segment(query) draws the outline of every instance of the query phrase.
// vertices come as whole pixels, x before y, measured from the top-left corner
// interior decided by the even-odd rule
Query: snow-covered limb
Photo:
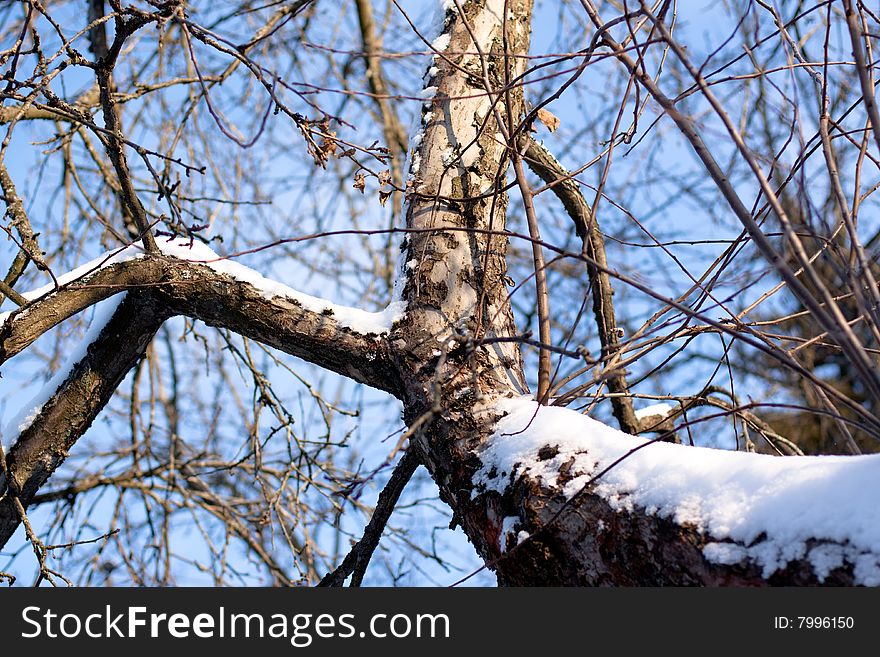
[[[514,143],[504,143],[505,124],[517,125],[523,115],[522,89],[506,81],[520,80],[527,64],[532,0],[443,0],[442,37],[432,45],[445,51],[429,67],[419,134],[412,140],[414,184],[409,187],[400,297],[411,303],[386,337],[398,309],[366,314],[305,295],[187,243],[165,242],[165,254],[123,256],[36,300],[0,324],[0,363],[45,326],[122,289],[131,289],[109,323],[56,390],[26,424],[12,452],[13,489],[24,501],[46,478],[91,421],[167,315],[180,313],[246,335],[401,397],[410,428],[410,453],[429,469],[454,517],[504,584],[662,584],[873,583],[877,573],[875,516],[865,512],[862,525],[839,522],[835,514],[878,491],[845,489],[876,466],[875,460],[783,460],[658,445],[633,439],[564,409],[538,409],[531,400],[496,401],[527,389],[506,280],[504,171]],[[7,499],[0,501],[0,546],[15,522]],[[837,485],[834,510],[819,496]],[[614,322],[606,315],[599,330],[614,329]]]
[[[182,314],[218,327],[227,328],[372,386],[397,393],[396,378],[388,375],[385,335],[401,314],[403,302],[393,302],[385,310],[375,313],[337,305],[299,292],[281,283],[267,279],[253,270],[223,258],[203,245],[190,245],[188,240],[158,241],[164,256],[145,255],[139,247],[132,247],[100,257],[59,278],[60,287],[47,286],[26,294],[35,301],[20,309],[0,316],[0,364],[23,350],[41,335],[67,318],[104,299],[128,289],[149,289],[157,291],[157,302],[164,303],[169,315]]]
[[[280,297],[288,299],[309,311],[326,315],[332,315],[339,325],[365,335],[387,333],[395,321],[399,320],[405,309],[404,303],[398,300],[392,301],[383,311],[369,312],[356,308],[335,304],[327,300],[303,293],[285,284],[265,277],[256,271],[218,254],[205,244],[187,239],[158,239],[157,244],[163,254],[183,261],[202,264],[217,272],[251,285],[269,300]],[[118,263],[128,262],[144,257],[145,253],[140,245],[133,245],[106,253],[56,278],[58,286],[69,286],[76,283],[95,285],[93,277],[100,271]],[[25,299],[32,301],[53,293],[57,286],[53,283],[22,294]],[[0,313],[0,326],[12,315],[23,315],[24,311]]]
[[[20,309],[0,314],[0,364],[19,353],[47,331],[66,319],[81,311],[123,291],[131,285],[151,285],[158,282],[156,267],[145,261],[132,259],[114,261],[101,267],[89,269],[80,268],[58,279],[63,286],[56,289],[52,285],[29,292],[23,296],[33,301]]]
[[[142,356],[153,337],[167,316],[150,293],[126,294],[116,306],[108,320],[96,316],[88,339],[80,349],[80,357],[57,376],[57,387],[45,389],[46,399],[30,411],[24,421],[14,424],[14,429],[21,432],[7,454],[8,482],[0,481],[0,547],[12,536],[20,521],[13,500],[13,494],[26,508],[39,488],[63,461],[76,440],[85,432],[127,373]]]
[[[635,410],[634,414],[637,420],[642,420],[656,416],[663,418],[667,417],[673,409],[673,405],[667,402],[659,402],[642,408]]]
[[[107,303],[111,313],[97,313],[87,334],[69,361],[18,414],[2,437],[15,441],[7,456],[11,482],[0,482],[0,547],[12,534],[20,521],[8,496],[7,485],[25,505],[65,458],[70,449],[109,400],[120,381],[141,356],[161,324],[172,315],[183,315],[244,335],[365,384],[399,395],[403,388],[385,335],[402,307],[399,303],[377,314],[344,307],[299,292],[219,256],[206,247],[159,240],[164,255],[151,255],[132,247],[95,260],[59,278],[60,287],[41,288],[30,293],[31,304],[4,316],[0,329],[0,364],[21,351],[47,330],[85,308],[126,290],[130,291]]]
[[[95,312],[86,334],[67,357],[64,363],[42,387],[32,399],[20,409],[6,425],[1,438],[10,443],[16,440],[21,432],[28,428],[41,411],[46,402],[57,392],[70,375],[74,368],[87,354],[89,346],[95,342],[110,320],[119,305],[125,297],[125,293],[117,297],[102,302],[96,305]]]
[[[163,253],[182,260],[204,264],[219,273],[224,274],[238,281],[250,284],[269,300],[280,298],[287,299],[308,311],[332,317],[339,326],[363,335],[376,334],[386,334],[391,330],[393,323],[401,318],[405,309],[404,301],[394,300],[383,310],[376,312],[370,312],[357,308],[335,304],[325,299],[308,295],[280,282],[265,277],[257,271],[217,254],[205,244],[180,239],[168,241],[159,239],[157,243]]]
[[[880,507],[874,502],[880,495],[880,455],[858,456],[781,457],[668,444],[627,435],[564,407],[540,407],[529,397],[502,400],[495,408],[505,416],[498,422],[495,435],[479,454],[483,464],[474,477],[474,496],[491,492],[507,495],[523,476],[552,491],[559,502],[581,507],[584,502],[582,491],[603,501],[613,512],[666,520],[691,532],[698,540],[703,559],[710,564],[754,566],[766,580],[796,564],[808,564],[820,584],[834,572],[849,571],[855,584],[880,586]],[[526,522],[514,523],[507,517],[501,528],[527,527]],[[507,548],[508,537],[501,533],[499,550]],[[596,526],[592,531],[601,538],[603,528]]]
[[[0,364],[23,350],[42,334],[79,311],[104,301],[86,335],[68,361],[42,388],[36,398],[17,413],[4,432],[3,439],[12,442],[8,457],[11,481],[24,504],[65,458],[68,451],[108,401],[119,382],[139,358],[162,322],[173,315],[185,315],[241,334],[367,384],[399,395],[400,383],[392,366],[385,334],[403,307],[399,302],[376,314],[340,306],[299,292],[217,255],[209,248],[184,241],[160,241],[163,256],[145,254],[139,247],[129,247],[100,257],[58,278],[59,287],[50,285],[25,294],[31,303],[18,310],[0,315]],[[6,541],[18,524],[17,514],[0,507],[0,546]],[[6,486],[0,481],[0,496]]]

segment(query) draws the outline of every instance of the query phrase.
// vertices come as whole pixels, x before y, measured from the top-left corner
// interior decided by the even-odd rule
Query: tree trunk
[[[648,514],[644,509],[617,510],[601,497],[587,491],[568,501],[561,491],[523,474],[501,494],[491,492],[475,495],[474,475],[481,466],[479,450],[491,437],[500,414],[492,409],[498,399],[527,393],[520,354],[512,342],[490,342],[494,338],[516,335],[505,283],[507,239],[497,233],[504,230],[507,199],[502,189],[510,154],[497,121],[519,123],[524,109],[521,88],[504,90],[502,43],[507,42],[510,81],[523,72],[528,51],[532,1],[509,1],[506,27],[500,22],[505,0],[462,2],[464,12],[448,11],[444,32],[449,38],[445,57],[435,57],[438,72],[429,83],[433,96],[423,109],[422,134],[414,160],[406,227],[412,231],[405,242],[407,315],[394,338],[405,383],[405,419],[410,426],[423,417],[431,419],[413,440],[464,532],[503,585],[728,585],[813,584],[820,582],[807,562],[796,560],[767,579],[754,564],[722,565],[708,562],[701,551],[709,539],[694,528]],[[832,571],[822,582],[839,586],[853,583],[851,564]],[[528,533],[530,539],[508,551],[509,528]]]
[[[427,88],[434,93],[422,110],[422,136],[412,161],[407,227],[411,232],[404,243],[407,313],[398,333],[406,389],[404,413],[408,425],[427,415],[427,430],[417,434],[412,441],[441,490],[441,494],[480,553],[488,558],[496,541],[498,518],[492,504],[471,500],[472,476],[480,464],[475,453],[490,436],[498,416],[491,409],[500,397],[527,392],[520,354],[513,342],[490,342],[493,338],[514,336],[516,331],[505,284],[507,237],[497,234],[504,231],[507,197],[503,190],[509,155],[498,120],[518,123],[523,107],[522,89],[515,88],[504,94],[505,65],[510,65],[509,79],[514,79],[525,69],[523,58],[504,60],[503,51],[504,36],[512,53],[528,53],[531,0],[464,2],[463,13],[448,11],[443,35],[435,44],[449,40],[444,54],[435,57],[437,71]],[[502,21],[505,3],[509,12],[507,22]]]

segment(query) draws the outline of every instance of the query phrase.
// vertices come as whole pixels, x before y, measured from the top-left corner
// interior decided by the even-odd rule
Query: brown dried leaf
[[[391,174],[390,170],[386,170],[379,173],[378,177],[378,181],[380,186],[387,184],[391,181]]]
[[[321,149],[325,160],[327,160],[337,152],[337,143],[335,139],[336,132],[330,130],[322,140]]]
[[[393,191],[383,191],[379,190],[379,198],[380,204],[384,207],[390,197],[393,193]]]
[[[560,124],[560,119],[547,110],[542,108],[537,111],[537,117],[551,133],[556,131]]]
[[[361,193],[364,193],[365,187],[365,175],[361,170],[355,174],[354,180],[353,187],[361,191]]]

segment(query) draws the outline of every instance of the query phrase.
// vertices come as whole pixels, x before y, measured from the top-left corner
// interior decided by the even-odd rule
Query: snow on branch
[[[58,278],[59,286],[49,285],[27,293],[30,303],[17,310],[0,315],[0,365],[20,352],[47,331],[66,319],[101,301],[126,290],[155,290],[155,303],[162,305],[169,316],[185,315],[215,327],[228,329],[371,386],[398,394],[397,378],[393,376],[385,335],[403,314],[404,302],[395,301],[382,311],[373,313],[339,305],[305,294],[218,255],[208,247],[178,239],[173,241],[158,241],[162,255],[145,254],[140,247],[130,247],[104,255]]]
[[[21,522],[20,505],[27,508],[37,491],[66,459],[77,440],[83,435],[112,396],[124,377],[144,354],[150,342],[168,316],[151,291],[128,293],[105,303],[97,310],[87,334],[69,361],[43,389],[40,396],[27,406],[21,419],[12,423],[12,430],[20,433],[6,455],[7,481],[0,481],[0,547],[6,544]]]
[[[364,335],[389,333],[394,322],[402,317],[405,305],[403,301],[393,301],[383,310],[376,312],[370,312],[356,308],[338,305],[322,298],[312,296],[296,290],[282,283],[269,279],[252,269],[217,254],[207,246],[201,243],[178,239],[171,241],[159,240],[157,243],[164,254],[188,261],[203,264],[218,272],[241,282],[248,283],[258,290],[268,299],[283,297],[296,302],[306,310],[319,314],[332,316],[339,325]]]
[[[481,453],[482,468],[474,475],[475,495],[493,490],[502,494],[521,476],[529,476],[571,500],[589,484],[589,492],[599,496],[618,512],[640,512],[697,530],[705,539],[701,554],[708,562],[727,565],[753,562],[767,578],[793,561],[806,561],[821,583],[835,568],[851,566],[855,584],[880,586],[880,508],[875,501],[880,497],[880,455],[854,456],[773,456],[653,442],[625,434],[570,409],[540,406],[528,397],[501,400],[495,410],[506,415],[498,422],[494,436]],[[516,523],[506,523],[511,532]]]
[[[97,339],[126,295],[122,294],[99,303],[95,307],[94,315],[85,335],[68,355],[64,363],[55,373],[41,388],[31,400],[23,406],[19,410],[6,425],[1,436],[9,442],[15,441],[22,431],[26,430],[40,413],[46,403],[62,386],[69,377],[74,367],[85,358],[89,348]]]
[[[139,247],[129,247],[100,257],[57,278],[59,286],[47,285],[24,295],[32,302],[18,310],[0,315],[0,365],[32,344],[38,337],[67,318],[100,303],[87,335],[78,345],[66,364],[51,378],[30,403],[20,410],[4,432],[4,439],[14,441],[42,411],[47,401],[64,386],[71,367],[81,360],[125,295],[125,290],[149,291],[160,316],[186,315],[216,327],[225,328],[368,385],[397,394],[400,387],[391,367],[388,346],[382,337],[401,314],[403,302],[393,303],[383,311],[372,313],[339,305],[302,293],[216,254],[210,248],[183,240],[159,241],[162,256],[147,254]]]
[[[667,402],[660,402],[635,410],[634,414],[637,420],[642,420],[656,416],[660,416],[662,418],[666,418],[674,409],[673,405]]]
[[[337,305],[327,300],[300,292],[280,282],[269,279],[252,269],[219,255],[206,245],[187,239],[176,238],[169,240],[158,240],[157,244],[163,254],[181,260],[204,265],[219,273],[255,287],[267,300],[281,297],[289,299],[306,310],[324,315],[332,316],[339,325],[362,335],[389,333],[394,322],[402,317],[405,307],[404,301],[392,301],[383,311],[371,312],[352,307]],[[134,245],[115,251],[107,253],[56,278],[58,286],[70,285],[115,264],[142,258],[145,254],[140,245]],[[21,294],[27,301],[33,301],[57,290],[55,283]],[[0,326],[14,313],[19,317],[27,313],[29,309],[25,308],[19,312],[12,311],[0,314]]]
[[[22,351],[46,330],[90,306],[97,307],[89,329],[61,369],[42,388],[35,398],[17,413],[3,433],[3,440],[13,443],[8,456],[10,482],[0,482],[0,489],[13,483],[24,505],[65,459],[69,451],[111,397],[117,386],[145,351],[160,325],[172,315],[185,315],[233,331],[373,387],[400,395],[401,385],[384,335],[402,313],[402,302],[393,303],[382,312],[372,313],[342,306],[300,292],[220,256],[205,246],[178,239],[158,242],[162,254],[149,254],[134,246],[107,254],[57,278],[58,285],[45,286],[27,293],[28,305],[0,316],[0,363]],[[0,496],[0,547],[11,536],[20,519]]]

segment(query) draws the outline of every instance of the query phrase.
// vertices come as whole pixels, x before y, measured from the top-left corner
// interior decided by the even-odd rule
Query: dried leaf
[[[391,174],[390,170],[386,170],[379,173],[378,177],[378,181],[380,186],[384,185],[390,182],[391,178]]]
[[[354,180],[353,187],[361,191],[361,193],[364,193],[365,187],[365,175],[361,170],[355,174]]]
[[[337,150],[337,143],[335,139],[336,133],[335,131],[329,131],[323,139],[320,147],[326,161],[329,157],[335,154]]]
[[[386,204],[389,197],[393,194],[393,190],[391,191],[383,191],[379,190],[379,198],[380,204],[384,207]]]
[[[545,109],[542,108],[537,111],[537,117],[551,133],[556,131],[560,124],[560,119]]]

